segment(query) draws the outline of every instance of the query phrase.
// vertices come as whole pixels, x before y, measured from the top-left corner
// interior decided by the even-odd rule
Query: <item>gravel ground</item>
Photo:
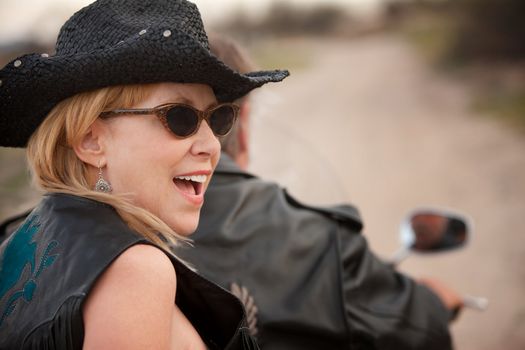
[[[471,216],[475,224],[473,239],[464,250],[432,256],[412,256],[399,267],[410,275],[438,277],[461,292],[490,298],[490,307],[484,314],[466,309],[452,327],[456,346],[458,350],[525,349],[525,271],[522,267],[525,259],[523,239],[525,218],[525,136],[492,119],[476,115],[469,109],[469,91],[462,82],[440,76],[427,67],[409,45],[397,37],[379,36],[351,41],[338,40],[286,42],[287,50],[295,46],[299,52],[309,52],[311,65],[292,74],[285,83],[265,88],[256,96],[252,129],[252,170],[264,177],[278,181],[299,198],[314,203],[353,202],[359,206],[365,221],[365,232],[374,251],[381,256],[390,256],[398,247],[398,226],[406,212],[418,206],[429,205],[456,209]]]

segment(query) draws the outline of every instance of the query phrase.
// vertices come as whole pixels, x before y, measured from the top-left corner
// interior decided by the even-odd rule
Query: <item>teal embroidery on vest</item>
[[[30,273],[30,277],[26,280],[22,289],[14,292],[10,295],[0,315],[0,327],[4,321],[15,309],[17,303],[21,298],[27,302],[31,302],[37,288],[37,280],[43,271],[54,263],[59,254],[51,255],[53,249],[58,246],[58,242],[53,241],[48,244],[44,251],[37,268],[36,260],[38,244],[32,239],[39,230],[40,226],[37,220],[39,218],[36,215],[27,219],[25,223],[15,232],[5,248],[0,264],[0,301],[4,298],[19,281],[22,276],[24,270],[29,265]]]

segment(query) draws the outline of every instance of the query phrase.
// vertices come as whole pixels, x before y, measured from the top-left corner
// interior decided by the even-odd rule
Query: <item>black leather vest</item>
[[[82,305],[96,280],[121,253],[135,244],[152,244],[133,231],[124,223],[112,207],[92,200],[65,194],[50,194],[45,197],[14,234],[0,246],[0,349],[82,349],[84,334],[82,312]],[[229,293],[190,270],[173,255],[167,252],[177,272],[177,296],[175,302],[190,321],[210,349],[258,349],[248,332],[244,310],[240,301]]]

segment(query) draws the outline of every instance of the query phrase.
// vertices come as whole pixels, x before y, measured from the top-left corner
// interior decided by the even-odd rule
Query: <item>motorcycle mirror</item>
[[[417,209],[409,214],[402,223],[400,232],[402,243],[405,249],[415,252],[422,253],[429,253],[446,251],[462,247],[468,242],[471,231],[470,220],[465,216],[455,212],[437,209]]]

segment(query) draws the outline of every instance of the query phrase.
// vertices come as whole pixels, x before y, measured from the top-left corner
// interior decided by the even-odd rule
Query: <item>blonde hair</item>
[[[88,182],[88,169],[85,163],[78,158],[72,146],[80,141],[88,132],[91,125],[104,110],[119,108],[129,108],[146,98],[150,93],[151,85],[138,85],[113,86],[79,94],[64,100],[54,107],[31,137],[27,147],[27,157],[32,173],[34,184],[45,191],[71,194],[95,200],[112,206],[131,229],[164,248],[168,250],[168,244],[175,245],[179,242],[188,240],[174,232],[169,226],[156,216],[144,209],[134,205],[129,198],[123,195],[109,194],[93,191],[93,185]]]

